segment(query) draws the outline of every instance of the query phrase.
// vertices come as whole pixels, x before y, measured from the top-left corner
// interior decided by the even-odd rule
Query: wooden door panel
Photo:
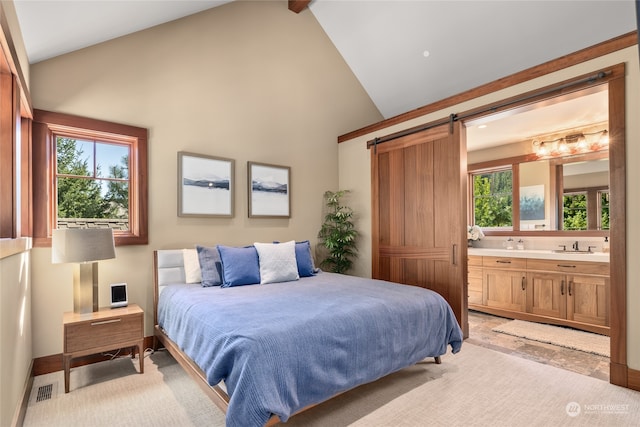
[[[434,210],[433,197],[434,191],[433,168],[427,166],[434,164],[433,151],[430,145],[424,144],[409,147],[403,150],[404,154],[404,195],[403,199],[404,207],[404,246],[429,247],[433,246],[434,230]]]
[[[372,239],[373,277],[428,288],[440,293],[450,304],[466,336],[468,332],[466,288],[466,163],[462,161],[465,147],[461,139],[461,123],[454,123],[452,127],[443,126],[400,138],[377,147],[372,152]]]
[[[379,203],[379,244],[382,246],[401,246],[404,244],[403,239],[403,234],[404,227],[402,221],[404,217],[404,189],[403,160],[402,153],[395,152],[391,152],[380,155],[380,173],[384,175],[385,179],[379,179]]]
[[[564,275],[557,274],[537,273],[530,273],[527,277],[527,312],[535,314],[561,318],[566,318],[566,306],[567,284]]]
[[[431,266],[434,261],[423,259],[403,259],[402,263],[403,265],[404,281],[403,283],[427,288],[432,279],[433,268]]]
[[[450,289],[451,271],[451,259],[446,259],[444,260],[435,260],[433,263],[433,276],[432,280],[427,287],[443,296],[448,302],[456,292]]]
[[[608,326],[609,322],[608,310],[609,304],[607,279],[604,277],[571,275],[567,277],[571,292],[568,294],[567,305],[567,318],[575,321]]]
[[[378,279],[383,280],[391,281],[390,274],[390,257],[379,256],[377,264],[377,274],[373,277]]]
[[[525,298],[525,289],[523,289],[523,280],[525,273],[516,271],[485,269],[483,274],[483,304],[489,307],[497,308],[515,311],[526,311]]]
[[[378,204],[375,209],[379,217],[378,221],[379,225],[377,228],[378,241],[380,246],[389,245],[391,241],[391,194],[390,189],[391,184],[390,179],[377,179],[378,196],[377,194]],[[390,164],[389,153],[385,153],[378,156],[377,161],[377,166],[380,176],[389,177]]]

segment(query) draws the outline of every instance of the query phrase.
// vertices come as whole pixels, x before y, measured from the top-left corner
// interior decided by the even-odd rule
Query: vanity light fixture
[[[570,134],[560,138],[552,140],[544,141],[536,139],[532,143],[534,153],[540,158],[562,156],[602,150],[608,146],[609,141],[607,129],[590,133],[580,133]]]

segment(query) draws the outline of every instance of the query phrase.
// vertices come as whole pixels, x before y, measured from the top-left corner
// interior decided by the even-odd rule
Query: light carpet
[[[594,354],[610,357],[610,337],[569,328],[519,320],[513,320],[493,328],[493,331],[524,338],[540,342],[551,344]]]
[[[470,344],[465,342],[460,353],[443,355],[442,364],[437,365],[430,359],[377,381],[357,388],[290,419],[284,426],[361,427],[413,426],[634,426],[640,425],[640,393],[611,385],[604,381]],[[224,416],[208,399],[199,387],[166,352],[157,352],[148,357],[143,376],[136,372],[137,361],[125,358],[72,369],[71,375],[71,392],[65,395],[62,371],[37,377],[34,381],[34,394],[40,385],[55,382],[57,391],[51,399],[35,403],[33,397],[28,406],[24,426],[154,426],[224,426]]]

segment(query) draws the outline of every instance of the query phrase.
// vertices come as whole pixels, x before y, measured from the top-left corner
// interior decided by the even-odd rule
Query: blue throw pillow
[[[260,284],[260,274],[258,254],[254,246],[240,247],[232,247],[217,245],[222,263],[223,279],[222,287],[229,287],[256,284]]]
[[[216,247],[210,247],[196,246],[201,272],[201,283],[203,287],[220,286],[222,283],[222,266],[219,252]]]
[[[310,242],[308,241],[296,242],[295,247],[296,260],[298,269],[299,277],[307,277],[312,276],[316,274],[316,270],[313,259],[311,251]]]

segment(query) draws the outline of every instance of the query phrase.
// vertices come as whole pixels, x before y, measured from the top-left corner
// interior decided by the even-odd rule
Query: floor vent
[[[37,395],[36,402],[39,402],[52,399],[53,384],[47,384],[49,385],[40,386],[38,389]]]

